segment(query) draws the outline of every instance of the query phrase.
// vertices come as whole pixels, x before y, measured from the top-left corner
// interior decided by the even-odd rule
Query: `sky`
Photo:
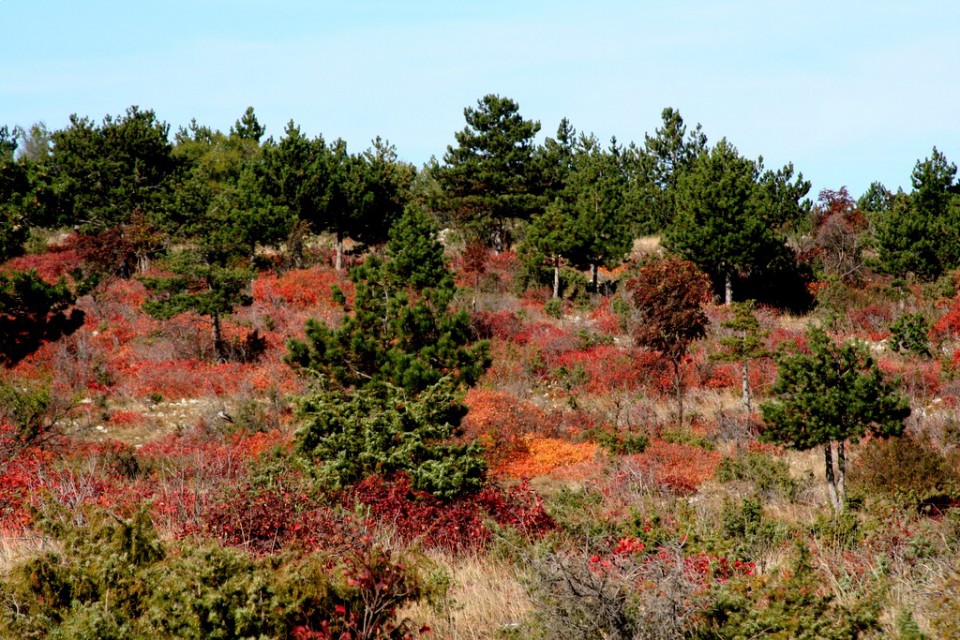
[[[711,144],[726,136],[746,157],[763,156],[768,169],[790,162],[814,184],[811,194],[846,186],[856,198],[874,181],[909,191],[911,169],[936,146],[953,162],[960,161],[960,3],[943,0],[904,0],[774,2],[770,0],[483,0],[350,0],[191,0],[0,0],[0,125],[27,125],[43,120],[51,129],[64,128],[73,113],[99,120],[135,105],[152,110],[174,130],[192,121],[226,131],[250,105],[269,134],[279,139],[291,118],[307,135],[346,139],[351,151],[363,151],[377,135],[394,144],[400,158],[419,165],[443,154],[465,124],[462,111],[490,92],[516,100],[524,117],[542,123],[540,138],[554,134],[562,117],[579,131],[639,144],[660,125],[663,108],[676,107],[689,125],[701,124]]]

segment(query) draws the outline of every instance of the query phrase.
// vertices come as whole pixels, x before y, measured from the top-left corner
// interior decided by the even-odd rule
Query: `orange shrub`
[[[571,466],[592,460],[596,457],[599,447],[596,443],[589,442],[581,443],[574,443],[564,440],[533,435],[528,435],[525,439],[527,451],[526,455],[520,457],[495,470],[507,476],[517,478],[530,478],[549,474],[563,467]]]
[[[709,451],[693,446],[667,442],[654,438],[643,453],[630,456],[630,461],[652,476],[657,485],[680,495],[686,495],[694,493],[704,481],[712,479],[722,456],[717,451]]]
[[[540,408],[531,403],[522,401],[510,393],[477,388],[473,388],[467,394],[465,401],[469,411],[463,422],[465,434],[468,438],[479,440],[486,450],[485,456],[493,465],[503,464],[512,459],[527,452],[525,437],[544,428],[547,416]]]

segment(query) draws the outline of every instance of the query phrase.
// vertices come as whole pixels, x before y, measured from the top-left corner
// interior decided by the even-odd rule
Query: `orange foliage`
[[[465,401],[469,410],[463,424],[466,437],[478,439],[485,449],[486,456],[495,466],[527,452],[525,436],[544,427],[546,416],[542,409],[531,403],[522,401],[510,393],[485,389],[474,388],[468,392]]]
[[[549,474],[562,468],[576,465],[593,460],[597,454],[600,446],[591,442],[575,443],[555,438],[527,435],[525,439],[527,453],[495,470],[509,477],[520,478],[530,478]]]
[[[317,266],[307,269],[292,270],[278,275],[262,275],[253,282],[253,295],[255,303],[269,304],[275,307],[285,306],[300,310],[333,304],[332,297],[333,285],[339,286],[346,296],[349,304],[352,297],[352,284],[345,278],[343,273],[339,273],[326,266]]]
[[[642,470],[650,473],[658,486],[669,489],[678,494],[685,495],[694,493],[703,482],[713,478],[722,455],[715,451],[709,451],[693,446],[666,442],[654,438],[643,453],[630,456],[630,462],[635,464]]]

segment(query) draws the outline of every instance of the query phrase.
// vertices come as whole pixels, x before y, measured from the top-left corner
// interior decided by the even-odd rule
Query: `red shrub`
[[[332,294],[334,284],[347,294],[348,303],[352,300],[353,287],[342,272],[337,272],[325,266],[318,266],[309,269],[291,270],[279,275],[262,275],[253,282],[253,295],[255,303],[260,303],[277,307],[284,306],[299,310],[314,308],[320,306],[330,306],[334,304]]]
[[[76,252],[71,250],[64,250],[54,247],[40,255],[27,255],[11,259],[3,264],[2,271],[36,271],[41,278],[51,284],[55,283],[62,277],[66,276],[79,265],[79,259]]]
[[[513,311],[504,310],[495,312],[476,311],[472,317],[472,323],[474,330],[480,338],[485,339],[511,340],[520,343],[524,343],[520,339],[523,324],[519,317]]]
[[[248,482],[225,488],[219,500],[209,505],[202,514],[200,530],[192,532],[215,537],[223,544],[240,547],[257,554],[270,554],[292,546],[309,551],[320,549],[342,551],[354,547],[362,535],[357,523],[344,512],[320,505],[313,497],[296,487],[295,478],[285,478],[277,486],[255,487]]]
[[[466,496],[453,501],[445,501],[426,493],[413,490],[409,477],[401,474],[389,480],[371,475],[346,494],[346,508],[351,508],[354,501],[370,509],[371,525],[379,522],[393,524],[398,535],[408,541],[416,540],[429,547],[460,551],[483,548],[493,535],[485,521],[490,518],[499,525],[513,527],[530,536],[539,536],[554,527],[553,522],[543,510],[539,497],[525,485],[509,491],[492,485],[471,496]]]

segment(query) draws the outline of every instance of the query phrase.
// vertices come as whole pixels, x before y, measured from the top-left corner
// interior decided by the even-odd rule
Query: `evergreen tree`
[[[573,170],[574,157],[576,153],[577,133],[575,129],[567,118],[563,118],[558,126],[556,137],[548,137],[543,144],[535,150],[535,157],[538,167],[538,173],[542,180],[542,188],[544,195],[548,201],[552,201],[561,194],[566,187],[570,175]]]
[[[678,110],[669,107],[662,110],[662,126],[655,130],[654,136],[645,135],[643,150],[635,150],[634,157],[636,177],[631,183],[631,198],[640,233],[660,233],[669,226],[675,217],[677,185],[680,178],[707,149],[707,139],[699,123],[690,132]]]
[[[143,304],[144,311],[163,321],[185,312],[193,312],[210,318],[212,339],[216,358],[221,362],[226,362],[228,355],[222,333],[221,319],[233,313],[237,307],[251,305],[252,299],[249,293],[250,282],[254,274],[243,259],[229,260],[215,249],[208,251],[200,249],[187,249],[170,256],[165,267],[175,275],[161,277],[143,278],[143,282],[152,293],[152,297]]]
[[[248,140],[259,145],[262,137],[266,131],[265,127],[261,125],[255,115],[253,106],[249,106],[239,120],[236,121],[230,132],[231,135],[243,140]]]
[[[55,340],[78,329],[83,323],[83,311],[71,308],[75,302],[75,297],[63,280],[53,285],[46,282],[34,272],[14,272],[0,274],[0,362],[6,366],[12,366],[40,347],[44,342]]]
[[[264,193],[258,171],[261,149],[255,138],[258,130],[248,109],[246,124],[238,123],[230,137],[193,124],[190,130],[179,132],[177,151],[186,168],[177,190],[178,217],[170,219],[169,223],[176,226],[175,234],[186,244],[169,258],[166,266],[174,275],[142,279],[154,296],[144,304],[144,310],[163,320],[188,311],[210,318],[212,338],[216,360],[225,361],[228,356],[220,322],[238,307],[251,304],[250,283],[254,275],[253,262],[257,244],[272,244],[287,236],[291,218],[286,208],[274,204]]]
[[[576,220],[572,216],[569,207],[559,198],[548,205],[543,213],[534,217],[527,229],[524,240],[518,251],[528,270],[536,274],[546,263],[552,270],[552,297],[557,300],[560,296],[560,270],[564,261],[569,259],[578,242]]]
[[[772,390],[778,399],[761,404],[760,409],[766,428],[762,435],[764,439],[798,450],[807,450],[823,446],[827,484],[832,506],[837,510],[842,510],[845,500],[846,441],[856,442],[866,435],[883,438],[902,435],[910,409],[907,399],[898,393],[895,384],[885,380],[876,363],[863,346],[853,342],[838,345],[821,328],[815,327],[807,332],[809,353],[799,353],[780,357],[777,380]],[[834,442],[836,446],[838,465],[834,467]]]
[[[693,261],[717,283],[723,283],[726,303],[732,302],[734,277],[758,273],[792,257],[780,234],[783,226],[801,217],[808,207],[799,200],[809,190],[809,182],[804,181],[801,175],[793,180],[793,168],[789,165],[776,172],[763,172],[763,164],[741,157],[734,146],[723,139],[708,153],[702,154],[678,181],[675,219],[666,231],[664,241],[667,246],[682,257]]]
[[[50,161],[52,188],[62,196],[60,204],[63,208],[59,221],[81,226],[84,230],[101,230],[114,227],[128,220],[135,211],[153,215],[163,209],[170,181],[176,168],[172,145],[168,139],[169,125],[158,121],[152,110],[142,110],[135,106],[129,108],[124,116],[117,117],[107,116],[99,127],[87,118],[71,115],[69,128],[53,133],[53,151]]]
[[[874,181],[856,202],[856,208],[869,214],[879,214],[888,212],[892,204],[893,195],[880,181]]]
[[[923,280],[933,280],[960,263],[960,225],[956,212],[960,205],[953,191],[957,166],[949,162],[935,147],[930,158],[917,162],[912,174],[913,191],[908,198],[894,198],[892,206],[875,223],[875,232],[880,268],[887,273],[902,277],[912,274]]]
[[[323,463],[320,473],[335,487],[350,483],[372,473],[408,472],[417,487],[448,498],[478,488],[484,476],[484,464],[475,445],[452,443],[464,414],[461,387],[474,384],[489,364],[487,343],[474,341],[468,314],[450,310],[455,290],[453,275],[446,267],[442,247],[435,237],[436,229],[420,209],[410,207],[391,230],[385,260],[370,255],[365,263],[351,270],[350,277],[356,286],[353,313],[335,330],[312,320],[307,323],[307,341],[290,341],[288,362],[320,377],[320,390],[302,400],[300,414],[304,421],[299,433],[299,449]]]
[[[22,252],[22,248],[27,236],[28,226],[26,218],[23,214],[23,201],[30,188],[28,175],[23,166],[15,161],[15,153],[18,146],[18,138],[15,132],[12,135],[8,127],[2,126],[0,130],[0,261],[4,261]]]
[[[722,322],[721,327],[730,330],[731,334],[719,340],[723,351],[711,356],[711,359],[723,362],[734,362],[741,364],[741,390],[743,403],[747,411],[751,412],[751,392],[749,378],[749,361],[769,355],[763,341],[766,332],[762,331],[753,309],[753,301],[732,303],[733,317],[729,320]]]
[[[531,270],[539,269],[542,264],[549,264],[553,268],[554,298],[559,295],[559,269],[563,260],[579,269],[591,269],[593,289],[597,290],[597,268],[602,265],[612,267],[620,263],[629,251],[632,241],[630,225],[624,209],[624,193],[627,181],[621,165],[622,151],[613,140],[609,150],[603,150],[593,135],[581,136],[574,151],[571,169],[564,189],[542,214],[534,217],[520,251]]]
[[[479,489],[484,478],[485,464],[478,445],[457,443],[451,440],[460,433],[460,422],[466,412],[462,399],[451,378],[447,377],[414,396],[393,385],[375,383],[349,393],[342,390],[325,388],[304,398],[297,409],[303,421],[298,433],[298,449],[311,458],[323,461],[318,474],[330,488],[342,488],[375,473],[387,476],[401,472],[409,475],[416,489],[450,498]]]
[[[518,103],[490,93],[479,100],[476,108],[467,107],[463,112],[468,126],[454,135],[458,146],[447,146],[443,164],[436,169],[436,177],[444,191],[445,208],[453,212],[455,219],[469,232],[492,243],[497,250],[508,249],[510,225],[517,220],[527,220],[543,206],[540,196],[543,181],[534,158],[534,138],[541,128],[539,122],[524,120],[520,114]]]
[[[468,314],[451,310],[455,289],[452,273],[446,268],[442,247],[436,239],[436,229],[421,210],[410,207],[391,230],[384,261],[374,255],[350,271],[350,278],[356,287],[353,311],[336,330],[314,320],[307,321],[307,341],[290,341],[288,360],[292,364],[322,375],[344,388],[358,388],[375,381],[385,382],[416,394],[449,376],[457,384],[472,385],[489,364],[486,342],[475,342]]]

